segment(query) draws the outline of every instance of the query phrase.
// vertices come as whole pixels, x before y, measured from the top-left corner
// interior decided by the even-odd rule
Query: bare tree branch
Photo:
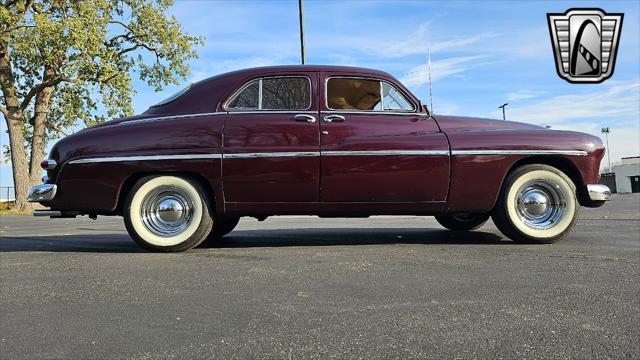
[[[8,112],[6,108],[0,106],[0,112],[6,117],[8,116]]]

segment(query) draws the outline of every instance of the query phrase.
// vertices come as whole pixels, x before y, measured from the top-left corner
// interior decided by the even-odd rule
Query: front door
[[[226,117],[224,130],[223,181],[225,202],[233,208],[233,203],[258,203],[317,202],[319,185],[319,130],[316,92],[317,86],[317,72],[308,72],[287,76],[267,77],[249,80],[225,105],[229,112]]]
[[[433,119],[418,109],[418,104],[390,79],[353,78],[345,75],[321,73],[326,90],[321,92],[320,128],[321,132],[321,201],[328,202],[411,203],[432,203],[435,210],[444,204],[448,189],[450,164],[448,141]]]

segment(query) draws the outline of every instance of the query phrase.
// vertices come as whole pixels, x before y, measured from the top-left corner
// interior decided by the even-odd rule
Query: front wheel
[[[181,177],[173,176],[149,176],[141,179],[135,184],[129,193],[125,204],[124,215],[126,229],[134,241],[147,250],[168,252],[183,251],[193,248],[205,239],[212,227],[212,220],[209,209],[206,193],[198,183]]]
[[[489,218],[489,215],[483,214],[468,214],[464,215],[460,215],[444,216],[435,216],[435,218],[439,224],[446,228],[450,230],[465,231],[475,230],[479,228],[486,223]]]
[[[511,173],[506,180],[492,216],[493,221],[501,232],[514,241],[525,243],[552,243],[564,239],[574,227],[579,216],[580,206],[577,199],[575,186],[571,179],[561,171],[551,166],[534,164],[522,166]]]

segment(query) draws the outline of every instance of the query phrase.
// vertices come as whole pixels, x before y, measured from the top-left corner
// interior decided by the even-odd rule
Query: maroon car
[[[475,230],[492,217],[499,230],[517,242],[551,243],[566,237],[576,223],[581,206],[597,207],[610,198],[609,188],[598,184],[600,162],[605,152],[600,138],[577,132],[551,130],[544,127],[515,122],[433,115],[394,77],[384,72],[360,68],[310,65],[268,67],[230,72],[195,83],[140,115],[108,122],[79,132],[59,141],[42,165],[48,172],[43,184],[31,188],[28,200],[48,206],[51,210],[33,212],[36,216],[64,217],[108,215],[123,215],[128,232],[139,245],[155,251],[183,251],[207,240],[215,240],[231,232],[243,215],[262,219],[272,215],[293,214],[348,217],[386,214],[409,215],[434,215],[439,223],[451,230]]]

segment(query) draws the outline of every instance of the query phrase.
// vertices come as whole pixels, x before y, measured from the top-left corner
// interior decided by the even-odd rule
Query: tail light
[[[40,164],[41,168],[45,170],[50,170],[54,169],[57,165],[56,161],[54,160],[46,159],[48,160],[43,160]]]

